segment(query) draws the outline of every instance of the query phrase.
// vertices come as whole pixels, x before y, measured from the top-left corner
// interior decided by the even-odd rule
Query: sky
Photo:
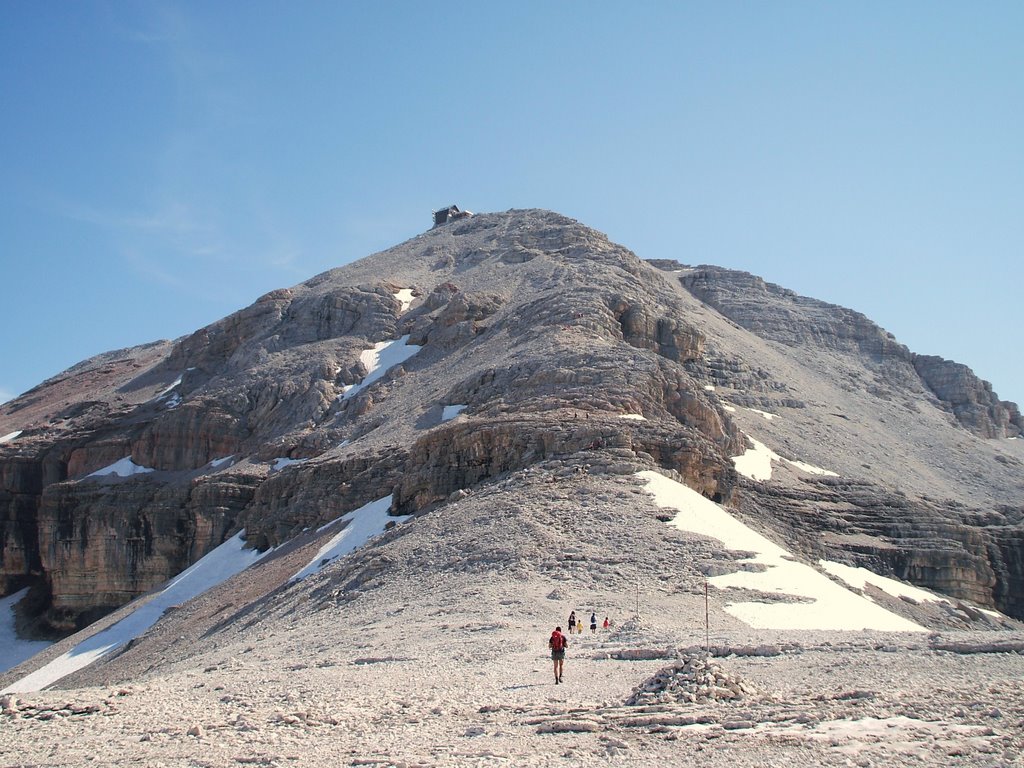
[[[449,5],[415,2],[115,2],[37,3],[11,0],[0,5],[0,288],[0,400],[11,397],[87,357],[113,349],[187,334],[284,287],[410,238],[431,226],[430,211],[452,203],[477,211],[548,207],[602,231],[640,256],[747,270],[799,293],[862,311],[917,353],[938,355],[970,365],[1002,398],[1024,403],[1024,368],[1018,342],[1024,235],[1024,5],[1017,2],[652,2],[532,2]]]

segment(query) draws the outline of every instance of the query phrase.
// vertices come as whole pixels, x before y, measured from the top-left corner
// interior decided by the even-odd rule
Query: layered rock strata
[[[394,248],[259,298],[253,305],[183,338],[97,356],[0,407],[0,434],[20,433],[0,446],[0,573],[4,594],[31,585],[42,624],[66,632],[165,581],[243,527],[252,546],[267,548],[375,499],[391,496],[395,513],[425,514],[474,488],[540,462],[559,462],[570,472],[629,474],[640,468],[661,468],[714,500],[776,523],[798,539],[815,530],[806,551],[833,545],[917,581],[1008,610],[1021,612],[1020,521],[1009,515],[981,524],[950,500],[901,508],[884,495],[867,498],[857,489],[857,464],[839,466],[851,482],[803,500],[801,486],[739,485],[731,459],[749,447],[734,415],[736,406],[797,408],[813,416],[836,410],[772,367],[789,352],[822,380],[862,368],[915,408],[947,411],[975,435],[1005,437],[1021,426],[1020,414],[961,366],[916,356],[860,314],[795,295],[749,275],[708,267],[652,266],[593,230],[551,212],[513,211],[447,223]],[[826,539],[828,524],[801,527],[797,519],[840,507],[859,511],[879,551]],[[1013,456],[1000,454],[992,493],[1005,505],[1015,499]],[[803,454],[826,465],[828,447],[796,433]],[[902,438],[895,431],[881,436],[896,446]]]
[[[916,355],[861,313],[797,294],[748,273],[707,266],[684,270],[678,278],[683,286],[701,300],[744,328],[763,338],[793,347],[814,348],[854,355],[873,364],[889,381],[910,392],[934,396],[965,429],[983,438],[1008,438],[1024,434],[1024,419],[1015,403],[998,400],[989,383],[978,378],[967,366],[932,356]],[[669,264],[659,261],[663,269]]]

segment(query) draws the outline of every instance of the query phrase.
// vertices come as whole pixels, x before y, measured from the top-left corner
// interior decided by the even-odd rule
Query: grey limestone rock
[[[755,276],[707,266],[688,269],[667,260],[648,264],[596,231],[550,211],[522,210],[455,220],[382,252],[264,296],[250,306],[185,337],[95,356],[0,407],[0,434],[21,433],[0,446],[0,574],[4,594],[31,585],[37,622],[65,632],[172,577],[244,526],[251,546],[274,547],[372,500],[392,496],[392,512],[426,518],[447,504],[478,508],[512,476],[530,480],[526,513],[545,516],[548,488],[590,477],[622,482],[639,469],[658,469],[780,535],[806,556],[836,551],[912,580],[1022,616],[1021,518],[1013,513],[1024,489],[1014,448],[978,440],[1020,432],[1021,414],[960,365],[914,355],[861,314],[794,294]],[[748,433],[790,458],[833,469],[844,479],[833,485],[809,483],[790,467],[769,483],[747,482],[731,461],[749,447]],[[556,565],[495,544],[493,552],[429,550],[426,558],[460,572],[499,565],[516,574],[526,567],[557,571]],[[403,360],[363,387],[382,348],[404,352]],[[335,588],[373,583],[376,571],[356,556],[351,578]],[[616,577],[616,565],[590,562],[579,578]],[[89,476],[126,460],[144,474]]]

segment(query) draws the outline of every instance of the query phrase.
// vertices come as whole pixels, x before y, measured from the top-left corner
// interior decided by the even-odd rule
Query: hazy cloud
[[[128,212],[106,211],[81,203],[67,203],[63,206],[65,215],[74,220],[113,230],[147,231],[161,233],[192,234],[202,229],[187,203],[172,201],[160,206],[157,210],[146,212]]]
[[[224,196],[209,177],[231,176],[232,169],[215,167],[224,136],[234,136],[248,109],[245,96],[249,82],[247,72],[211,44],[201,25],[177,4],[109,5],[105,7],[107,27],[114,36],[144,45],[171,75],[167,102],[175,105],[175,117],[157,138],[150,168],[142,170],[144,197],[136,202],[89,201],[58,204],[58,208],[65,217],[102,229],[134,275],[189,294],[203,293],[202,280],[230,269],[252,270],[254,266],[297,280],[308,276],[301,262],[303,250],[288,221],[278,221],[277,203],[259,192],[259,184],[246,184],[244,193]]]

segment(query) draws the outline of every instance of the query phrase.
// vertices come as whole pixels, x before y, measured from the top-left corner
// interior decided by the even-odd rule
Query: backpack
[[[555,651],[559,651],[564,650],[566,643],[564,635],[556,631],[552,633],[549,643],[550,648]]]

